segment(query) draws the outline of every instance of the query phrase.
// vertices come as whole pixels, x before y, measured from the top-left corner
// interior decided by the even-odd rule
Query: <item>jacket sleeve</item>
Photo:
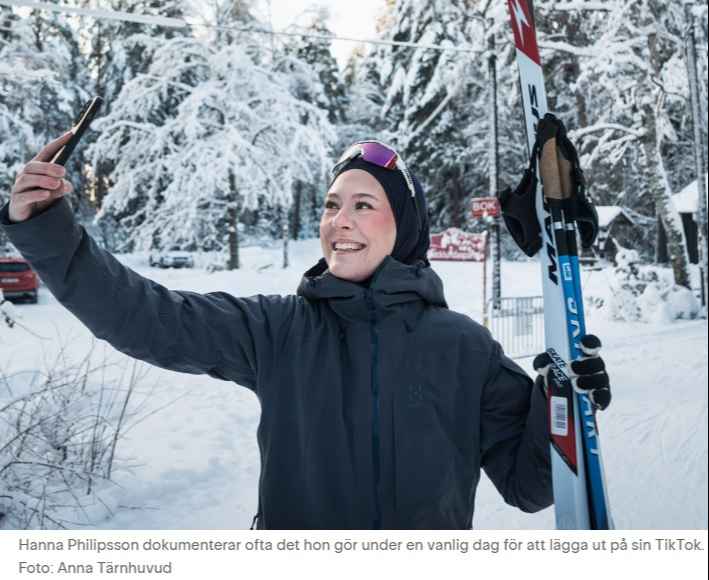
[[[481,463],[486,473],[508,504],[515,506],[526,512],[537,512],[553,503],[550,450],[546,398],[539,385],[535,385],[523,370],[503,353],[499,343],[494,342],[490,371],[482,396],[481,423]]]
[[[81,226],[76,223],[68,203],[63,198],[44,212],[24,222],[14,224],[9,221],[7,204],[0,211],[0,223],[10,240],[30,263],[57,300],[75,315],[97,338],[104,339],[118,350],[128,355],[166,369],[195,374],[205,373],[216,378],[233,381],[258,392],[259,376],[274,360],[273,348],[293,316],[295,297],[265,296],[237,298],[225,293],[198,294],[193,292],[171,291],[124,266],[108,252],[100,248]]]

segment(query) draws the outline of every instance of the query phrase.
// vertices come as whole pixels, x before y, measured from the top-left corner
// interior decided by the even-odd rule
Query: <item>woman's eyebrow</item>
[[[364,192],[360,193],[356,193],[351,196],[360,198],[363,197],[367,197],[376,200],[380,199],[378,197],[369,193],[365,193]],[[339,195],[336,193],[332,192],[328,192],[326,197],[331,197],[335,198],[340,199]]]

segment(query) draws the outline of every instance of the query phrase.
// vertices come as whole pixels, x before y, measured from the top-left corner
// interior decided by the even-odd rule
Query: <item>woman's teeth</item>
[[[362,250],[365,246],[361,244],[345,243],[335,243],[333,249],[338,252],[354,252]]]

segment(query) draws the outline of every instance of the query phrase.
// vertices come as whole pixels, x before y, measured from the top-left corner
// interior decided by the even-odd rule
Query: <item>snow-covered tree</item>
[[[124,216],[120,223],[137,247],[177,245],[229,250],[229,268],[238,268],[238,225],[241,208],[255,208],[261,195],[268,195],[274,204],[290,206],[294,175],[314,178],[312,160],[319,160],[322,166],[326,165],[332,131],[325,112],[294,97],[283,75],[257,64],[239,46],[229,45],[219,48],[191,37],[166,42],[159,40],[149,70],[127,83],[114,105],[113,112],[98,125],[101,135],[92,151],[95,157],[113,159],[116,167],[111,176],[114,185],[105,200],[102,215],[115,214]],[[177,89],[180,101],[174,116],[155,122],[152,112],[157,108],[163,110],[163,97],[169,89]]]
[[[32,89],[38,90],[43,78],[51,75],[51,71],[42,65],[38,60],[29,65],[27,55],[30,53],[22,39],[29,36],[29,27],[8,7],[0,5],[0,134],[2,138],[0,142],[0,204],[5,202],[14,181],[15,176],[20,167],[21,160],[26,154],[34,140],[33,127],[20,114],[22,102],[26,92]]]
[[[391,0],[379,23],[380,34],[386,40],[437,46],[448,49],[444,51],[404,46],[379,46],[348,65],[347,76],[353,102],[361,112],[360,118],[366,119],[371,108],[377,109],[373,133],[396,145],[423,183],[429,200],[434,227],[476,227],[468,211],[470,199],[475,196],[496,194],[490,188],[491,109],[488,40],[494,37],[498,83],[499,163],[500,185],[515,183],[525,165],[526,149],[521,115],[513,48],[508,41],[509,27],[505,3],[474,0],[457,0],[453,2],[427,2],[419,0]],[[469,52],[454,51],[465,46]]]
[[[336,124],[344,121],[348,101],[337,63],[332,52],[331,42],[308,36],[304,36],[299,38],[288,47],[288,52],[293,55],[311,71],[317,78],[317,88],[309,87],[302,87],[303,96],[313,104],[327,111],[330,122]],[[328,36],[332,34],[327,24],[328,12],[323,10],[316,12],[310,24],[303,31],[306,35],[321,36]]]
[[[380,89],[374,98],[382,101],[380,115],[394,143],[423,182],[436,213],[447,212],[445,219],[452,225],[461,226],[465,213],[465,199],[469,192],[465,184],[472,162],[467,140],[462,132],[469,109],[462,107],[458,97],[465,93],[467,85],[474,76],[475,63],[470,60],[469,55],[400,46],[380,46],[375,50],[365,68],[366,78]],[[388,20],[392,29],[383,31],[385,38],[395,41],[436,45],[450,48],[469,43],[465,33],[469,18],[465,0],[446,1],[398,0]]]
[[[690,289],[673,284],[672,275],[667,269],[641,263],[637,250],[622,247],[616,243],[617,251],[615,258],[616,265],[608,274],[608,294],[605,298],[591,296],[587,297],[589,306],[602,309],[611,319],[633,322],[669,323],[677,319],[695,319],[699,313],[699,303]]]
[[[346,114],[346,122],[340,126],[340,131],[342,144],[348,144],[360,139],[377,137],[386,141],[389,136],[386,126],[385,120],[381,118],[381,110],[384,104],[385,93],[378,69],[378,63],[381,58],[374,50],[369,49],[363,45],[359,45],[353,52],[345,68],[343,75],[348,97],[349,104]]]
[[[348,107],[348,99],[338,66],[332,51],[331,42],[316,37],[330,36],[331,32],[327,25],[328,12],[324,10],[316,10],[310,23],[303,31],[305,35],[314,35],[300,37],[286,45],[280,59],[275,65],[276,70],[284,73],[290,85],[292,94],[297,98],[318,108],[326,113],[331,124],[343,125]],[[302,178],[295,176],[290,231],[293,240],[303,236],[312,237],[317,235],[319,217],[322,210],[322,201],[323,191],[326,186],[324,173],[318,170],[317,159],[312,171]],[[305,111],[302,122],[307,124],[309,114]],[[311,175],[319,175],[317,179],[311,179]]]
[[[82,23],[81,33],[89,39],[89,58],[95,94],[100,95],[105,101],[99,116],[108,115],[126,82],[147,70],[152,58],[153,38],[169,39],[187,34],[183,29],[118,20],[96,19],[85,19]],[[182,19],[185,15],[185,0],[113,0],[97,3],[91,0],[83,2],[84,7]],[[109,177],[113,165],[107,160],[96,159],[92,169],[93,178],[92,191],[95,205],[100,208],[103,200],[111,185]],[[170,98],[166,98],[164,105],[168,108],[173,104]],[[92,142],[94,136],[88,135],[87,143]],[[168,114],[154,111],[155,115]]]
[[[341,76],[326,42],[261,35],[264,24],[252,14],[256,2],[250,0],[211,0],[209,3],[168,0],[65,0],[65,5],[178,17],[201,17],[221,28],[190,30],[80,17],[37,9],[21,16],[19,11],[0,5],[0,200],[6,199],[17,171],[42,145],[66,129],[81,106],[94,93],[106,99],[101,114],[110,114],[113,124],[124,119],[171,134],[171,139],[156,142],[149,158],[160,165],[161,155],[173,155],[167,144],[162,152],[156,144],[187,142],[174,123],[186,121],[187,99],[194,99],[198,87],[218,80],[217,67],[200,64],[229,47],[238,46],[256,68],[274,80],[287,94],[283,96],[300,102],[301,125],[314,109],[329,116],[326,134],[335,122],[338,131],[327,152],[332,156],[354,140],[372,137],[394,143],[422,180],[431,204],[434,227],[457,225],[475,228],[466,211],[470,197],[490,193],[490,93],[489,94],[487,39],[494,38],[497,57],[500,184],[514,185],[527,161],[518,82],[506,3],[487,0],[382,0],[382,11],[375,16],[382,39],[454,47],[471,46],[480,52],[437,51],[410,47],[362,46],[355,53]],[[681,227],[669,197],[695,176],[684,51],[684,5],[690,3],[696,15],[701,104],[705,113],[707,100],[707,4],[698,0],[535,0],[535,10],[550,108],[566,122],[581,154],[591,197],[599,203],[622,204],[648,217],[657,213],[669,232],[670,255],[678,283],[686,283]],[[315,235],[323,175],[319,156],[302,156],[317,160],[307,170],[292,170],[293,209],[263,188],[255,205],[241,204],[242,222],[250,233],[264,223],[266,232],[280,237],[281,221],[289,210],[299,217],[291,225],[291,235]],[[167,200],[151,192],[168,192],[174,178],[161,170],[147,188],[144,176],[128,193],[126,187],[101,215],[120,219],[132,241],[139,225]],[[77,194],[90,195],[99,204],[121,172],[115,166],[121,160],[115,151],[109,156],[94,154],[89,172],[84,150],[98,136],[91,130],[70,160],[69,172]],[[209,57],[188,53],[153,67],[157,52],[173,39],[197,36]],[[166,239],[157,225],[149,227],[151,240],[147,245],[164,246]],[[139,90],[149,91],[151,104],[145,111],[129,111],[130,104],[143,102]],[[325,20],[316,10],[311,29],[304,31],[326,34]],[[202,247],[224,246],[210,234],[203,236]],[[125,129],[120,151],[137,138]],[[226,212],[212,226],[226,232]],[[643,240],[653,240],[654,228],[643,228]],[[125,114],[121,118],[112,113],[119,101]],[[647,241],[639,242],[641,255],[648,255]],[[701,124],[706,160],[706,123]]]
[[[213,40],[220,46],[238,42],[247,46],[247,51],[251,57],[257,60],[261,52],[259,45],[263,42],[263,37],[255,37],[247,31],[250,26],[260,25],[253,13],[254,5],[254,0],[212,0],[211,5],[211,17],[206,19],[219,27],[214,34]],[[228,27],[233,27],[232,31]]]
[[[571,60],[582,59],[575,82],[586,97],[584,101],[586,125],[570,133],[579,143],[582,163],[589,174],[603,175],[602,168],[615,165],[620,162],[629,147],[637,148],[640,154],[637,158],[644,184],[644,191],[651,200],[667,235],[670,258],[677,285],[688,286],[687,257],[681,222],[671,200],[672,186],[665,153],[678,139],[676,118],[677,106],[686,111],[687,86],[682,59],[682,34],[684,19],[682,4],[652,0],[613,0],[602,3],[579,1],[553,4],[554,11],[583,12],[583,21],[590,19],[598,29],[592,38],[580,38],[581,45],[573,45],[565,40],[546,39],[540,44],[544,48],[571,55]]]
[[[78,39],[69,22],[54,12],[34,10],[26,17],[20,18],[4,5],[0,10],[0,21],[2,25],[2,36],[0,42],[0,159],[0,203],[7,198],[19,170],[41,147],[67,130],[89,95],[85,88],[88,84],[88,75]],[[81,147],[68,162],[68,169],[75,177],[75,191],[81,191],[85,180],[81,174]],[[78,199],[75,193],[72,198],[76,203]],[[75,203],[76,210],[82,205]]]

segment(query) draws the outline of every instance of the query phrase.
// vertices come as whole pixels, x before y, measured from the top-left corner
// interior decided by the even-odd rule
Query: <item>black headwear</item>
[[[430,242],[429,223],[426,200],[421,185],[415,176],[411,175],[416,195],[416,204],[412,196],[401,171],[383,168],[365,161],[361,157],[351,161],[344,166],[333,176],[331,184],[343,172],[354,169],[362,169],[371,175],[379,182],[386,193],[395,218],[397,230],[395,245],[391,255],[394,259],[406,264],[414,264],[418,261],[423,261],[428,266],[427,253]]]

